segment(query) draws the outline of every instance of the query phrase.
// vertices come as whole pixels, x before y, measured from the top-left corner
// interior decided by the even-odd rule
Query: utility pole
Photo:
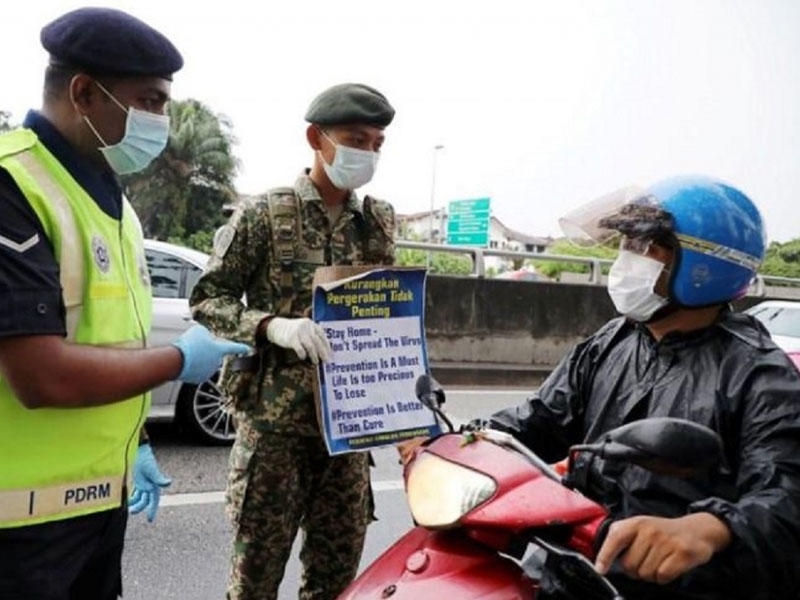
[[[435,199],[436,181],[437,161],[438,151],[443,149],[445,145],[438,144],[433,147],[432,174],[432,179],[430,197],[429,228],[429,243],[434,244],[434,219]],[[426,269],[430,269],[431,261],[431,253],[429,249],[426,258]]]

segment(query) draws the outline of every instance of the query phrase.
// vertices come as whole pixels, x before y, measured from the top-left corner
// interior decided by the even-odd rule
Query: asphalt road
[[[125,600],[220,600],[224,598],[231,533],[224,513],[222,499],[227,469],[228,447],[199,447],[181,437],[170,425],[152,424],[148,428],[162,470],[174,479],[154,524],[148,524],[142,515],[130,517],[123,563],[123,587]],[[412,526],[406,505],[396,451],[392,448],[374,451],[376,466],[372,473],[378,521],[370,525],[361,564],[362,570]],[[446,406],[448,414],[462,420],[488,415],[496,409],[515,404],[525,398],[525,390],[485,390],[449,390]],[[296,600],[299,577],[298,543],[296,543],[280,591],[280,600]]]

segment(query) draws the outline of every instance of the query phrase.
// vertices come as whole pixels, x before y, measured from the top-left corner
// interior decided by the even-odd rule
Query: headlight
[[[429,453],[422,453],[415,461],[406,483],[409,506],[414,519],[421,527],[442,528],[454,525],[460,518],[492,496],[497,488],[495,481],[488,476],[448,461]]]

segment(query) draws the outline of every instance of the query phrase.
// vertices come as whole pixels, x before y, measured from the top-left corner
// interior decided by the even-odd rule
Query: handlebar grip
[[[596,533],[593,543],[593,552],[596,557],[605,540],[608,534],[609,529],[614,520],[610,517],[608,517],[602,521],[598,527]]]

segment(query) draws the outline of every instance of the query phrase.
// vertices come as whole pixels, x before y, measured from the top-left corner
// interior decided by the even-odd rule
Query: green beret
[[[347,83],[334,86],[322,92],[311,103],[305,115],[305,120],[311,123],[319,125],[334,125],[355,123],[386,127],[392,122],[395,112],[385,96],[373,88],[362,84]]]
[[[108,8],[81,8],[67,13],[48,24],[41,31],[40,37],[42,45],[50,54],[50,64],[83,70],[92,75],[125,76],[155,76],[168,79],[183,66],[183,59],[173,44],[162,34],[138,19],[122,11]]]

